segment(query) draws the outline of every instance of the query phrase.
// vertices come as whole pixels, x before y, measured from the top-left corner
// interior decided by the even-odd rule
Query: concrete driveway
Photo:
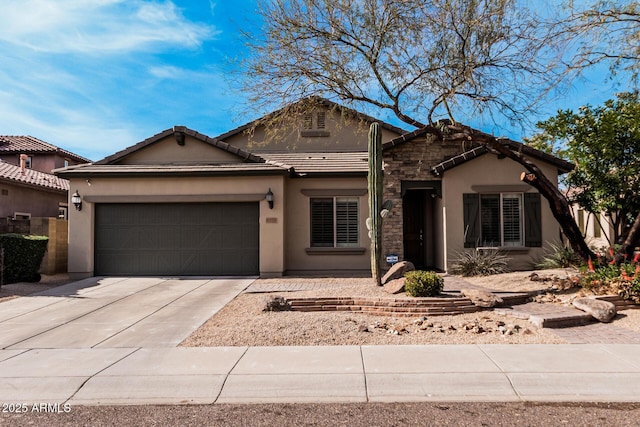
[[[71,283],[33,296],[15,299],[0,304],[0,349],[60,349],[83,348],[151,347],[175,347],[193,331],[253,282],[255,278],[105,278],[95,277]]]

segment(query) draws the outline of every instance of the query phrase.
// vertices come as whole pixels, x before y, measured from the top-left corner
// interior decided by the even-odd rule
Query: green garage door
[[[95,212],[95,275],[255,275],[259,273],[259,203],[173,203],[169,204],[146,203],[142,204],[97,204]]]

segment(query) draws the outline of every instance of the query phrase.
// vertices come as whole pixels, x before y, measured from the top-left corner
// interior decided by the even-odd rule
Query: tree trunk
[[[495,137],[468,127],[456,124],[449,127],[454,133],[464,132],[469,140],[483,144],[489,148],[521,164],[529,173],[522,173],[521,180],[533,186],[548,202],[553,215],[558,222],[575,253],[585,261],[597,258],[587,244],[571,213],[571,209],[567,200],[554,183],[549,180],[540,169],[520,152],[511,149]]]
[[[636,217],[633,224],[630,229],[626,238],[622,246],[620,253],[616,255],[616,260],[618,263],[622,262],[625,255],[627,256],[627,259],[632,259],[636,247],[640,242],[640,212]]]

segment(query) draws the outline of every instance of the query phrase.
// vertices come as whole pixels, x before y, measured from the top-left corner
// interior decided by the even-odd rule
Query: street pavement
[[[640,402],[640,344],[492,345],[347,346],[178,348],[181,341],[252,282],[252,278],[91,278],[54,289],[41,294],[0,303],[0,402],[6,407],[20,408],[35,404],[66,405],[137,405],[160,404],[370,402],[472,401],[485,402]]]

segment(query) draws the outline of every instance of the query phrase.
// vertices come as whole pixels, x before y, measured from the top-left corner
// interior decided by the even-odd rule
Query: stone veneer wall
[[[444,143],[431,134],[424,137],[418,138],[383,151],[384,183],[383,200],[393,200],[394,204],[391,215],[386,218],[383,223],[383,254],[396,253],[400,260],[404,260],[403,245],[403,219],[401,185],[401,181],[431,181],[441,179],[431,173],[431,167],[470,148],[469,146],[463,147],[461,143]],[[437,252],[443,248],[435,248]]]

